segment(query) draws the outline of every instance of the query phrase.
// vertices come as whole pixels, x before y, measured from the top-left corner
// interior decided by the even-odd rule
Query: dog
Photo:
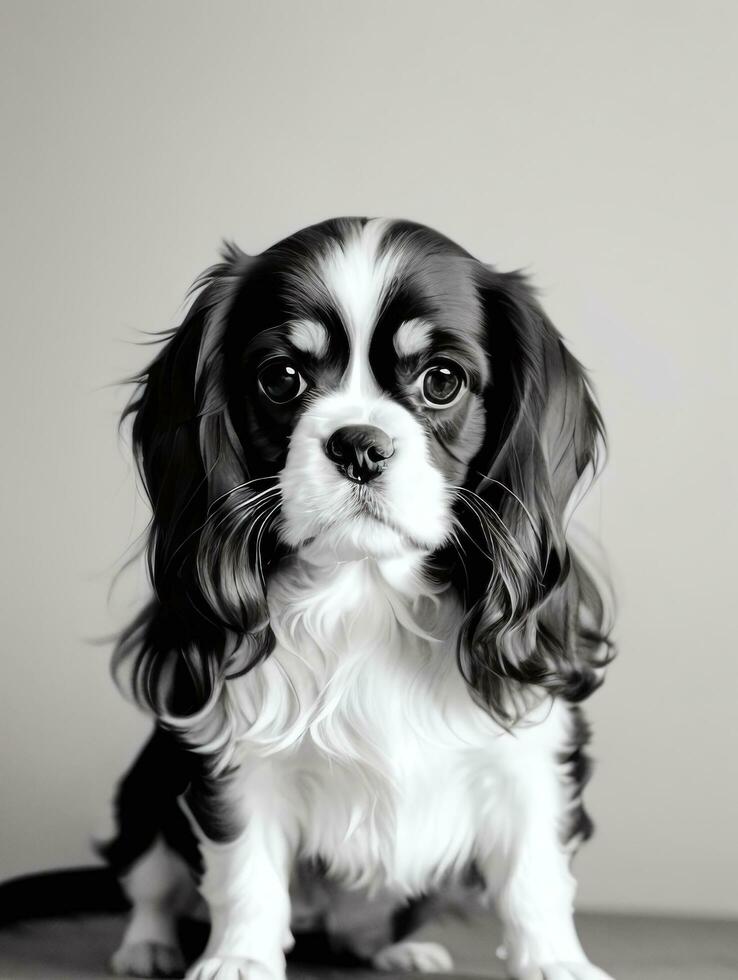
[[[196,897],[191,868],[197,869],[211,924],[207,948],[186,975],[192,980],[281,980],[294,933],[317,928],[379,969],[445,972],[453,965],[443,946],[415,941],[398,927],[402,909],[432,907],[434,898],[463,886],[494,902],[504,929],[503,962],[516,980],[608,980],[585,956],[574,928],[571,857],[593,829],[581,799],[589,771],[587,725],[578,704],[598,687],[614,652],[604,592],[566,538],[571,512],[598,472],[605,443],[603,424],[586,374],[548,318],[523,274],[497,271],[431,228],[403,220],[339,218],[308,227],[253,257],[227,243],[221,261],[200,276],[189,311],[139,378],[128,408],[135,454],[152,509],[147,553],[154,597],[122,635],[112,658],[118,683],[155,718],[155,733],[120,788],[117,836],[103,849],[133,903],[130,921],[111,966],[118,975],[175,975],[185,969],[174,927]]]

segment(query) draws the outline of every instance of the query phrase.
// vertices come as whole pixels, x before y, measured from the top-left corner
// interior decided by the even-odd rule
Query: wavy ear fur
[[[124,662],[130,666],[130,686],[135,699],[166,721],[185,720],[204,713],[216,701],[227,672],[234,669],[236,652],[251,665],[267,653],[270,641],[263,584],[248,537],[234,532],[255,513],[243,450],[228,416],[222,366],[224,332],[231,303],[251,260],[233,246],[226,246],[223,262],[206,271],[192,288],[199,291],[181,326],[168,335],[164,346],[145,371],[134,380],[138,387],[122,418],[132,417],[132,440],[140,474],[153,508],[146,553],[155,597],[122,635],[112,660],[117,675]]]
[[[565,347],[562,338],[541,309],[524,277],[517,273],[503,274],[482,266],[479,288],[483,306],[492,378],[486,397],[488,429],[484,445],[470,466],[460,519],[470,541],[483,541],[481,547],[468,546],[465,592],[468,610],[460,640],[459,654],[461,670],[481,701],[501,720],[512,723],[524,709],[530,685],[575,702],[586,697],[601,683],[602,670],[612,658],[604,603],[593,578],[574,554],[566,538],[566,523],[583,483],[594,478],[600,450],[604,447],[604,429],[584,369]]]

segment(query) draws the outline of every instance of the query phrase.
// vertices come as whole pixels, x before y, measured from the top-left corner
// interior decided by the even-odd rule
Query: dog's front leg
[[[489,891],[495,902],[504,930],[504,955],[509,975],[517,980],[611,980],[606,973],[590,963],[583,950],[576,932],[573,915],[575,881],[569,869],[569,860],[560,837],[567,797],[560,783],[560,776],[554,759],[529,755],[520,759],[519,767],[508,774],[496,800],[490,803],[489,827],[495,826],[494,838],[480,863]]]
[[[243,832],[234,842],[216,843],[201,838],[201,847],[205,870],[200,889],[208,904],[211,918],[211,933],[206,950],[187,975],[188,980],[257,980],[279,980],[285,976],[285,949],[291,947],[289,882],[293,851],[290,833],[264,795],[261,787],[249,792],[249,798],[257,802],[248,808]]]

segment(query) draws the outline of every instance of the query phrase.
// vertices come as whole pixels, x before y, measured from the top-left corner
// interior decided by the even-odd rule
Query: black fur
[[[98,851],[119,876],[125,874],[154,843],[157,836],[162,836],[169,847],[184,858],[197,871],[201,871],[199,850],[196,839],[178,802],[178,797],[186,792],[192,779],[193,769],[190,754],[168,733],[157,727],[121,782],[115,799],[115,815],[119,831],[114,838],[99,847]]]
[[[605,605],[593,579],[566,543],[564,511],[576,484],[586,471],[597,469],[598,442],[604,445],[604,429],[583,368],[566,348],[561,337],[539,307],[525,279],[519,274],[502,274],[482,266],[478,271],[485,318],[486,340],[495,378],[485,393],[487,431],[483,446],[468,467],[465,523],[471,543],[482,537],[483,548],[470,545],[466,572],[473,585],[467,588],[468,612],[459,647],[460,668],[482,703],[504,722],[513,722],[524,705],[524,690],[531,685],[574,702],[588,697],[601,682],[603,669],[613,658]]]
[[[571,710],[574,726],[572,745],[571,751],[561,756],[560,761],[567,771],[570,782],[570,792],[573,805],[570,811],[567,825],[563,830],[563,838],[565,842],[576,841],[577,846],[589,839],[594,834],[594,824],[584,805],[582,797],[583,791],[589,781],[592,771],[592,760],[587,750],[591,737],[591,729],[580,707],[575,705]]]

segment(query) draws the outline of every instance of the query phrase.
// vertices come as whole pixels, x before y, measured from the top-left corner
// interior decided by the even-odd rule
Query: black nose
[[[379,475],[387,465],[387,460],[394,454],[394,447],[391,437],[377,426],[349,425],[337,429],[328,439],[325,446],[325,453],[350,480],[357,483],[367,483]]]

